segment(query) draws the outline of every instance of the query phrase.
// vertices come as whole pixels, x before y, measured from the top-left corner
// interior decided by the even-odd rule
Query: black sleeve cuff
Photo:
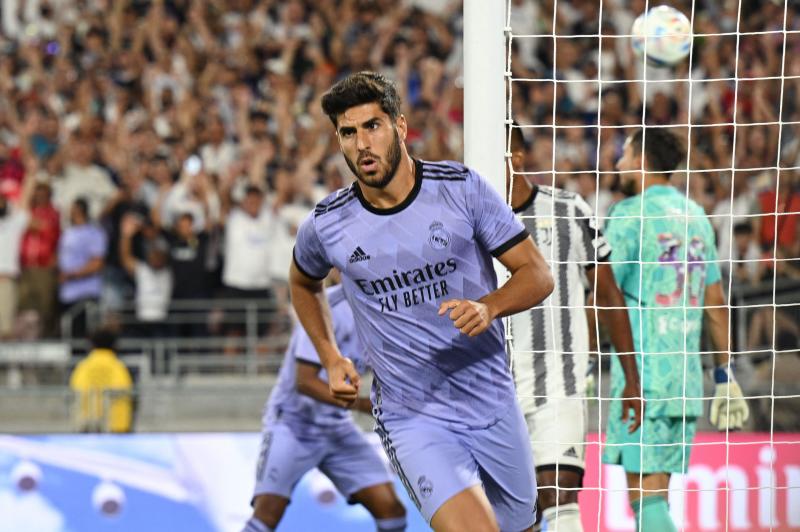
[[[493,257],[497,258],[510,249],[527,238],[529,236],[529,232],[524,228],[522,231],[507,241],[490,252]]]
[[[309,278],[315,280],[319,281],[324,280],[327,274],[320,277],[309,273],[301,266],[296,257],[295,249],[294,247],[292,253],[293,257],[293,261],[298,270],[304,275]]]

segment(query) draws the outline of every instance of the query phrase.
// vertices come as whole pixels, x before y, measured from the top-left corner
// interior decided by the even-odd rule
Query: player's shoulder
[[[613,218],[626,216],[641,215],[641,195],[636,195],[621,200],[611,205],[608,211],[608,217]]]
[[[339,189],[333,192],[316,204],[313,215],[315,219],[347,206],[357,199],[355,192],[355,185],[351,184],[350,186]]]
[[[538,185],[535,201],[539,202],[562,203],[567,205],[582,208],[580,209],[588,208],[588,205],[582,197],[578,193],[571,191],[547,185]]]
[[[687,214],[694,215],[705,215],[707,214],[704,208],[693,199],[691,198],[685,198],[686,206],[686,210]]]
[[[477,175],[466,166],[460,162],[448,160],[435,161],[419,160],[422,179],[438,181],[445,183],[451,183],[464,182],[472,177]]]

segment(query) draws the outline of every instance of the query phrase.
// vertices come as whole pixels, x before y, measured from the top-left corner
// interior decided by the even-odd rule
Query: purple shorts
[[[353,494],[367,487],[394,482],[385,460],[354,424],[348,424],[324,437],[298,439],[290,427],[286,423],[276,422],[264,427],[256,472],[256,482],[253,496],[272,494],[290,498],[294,487],[304,474],[316,467],[331,480],[338,490],[349,500]]]
[[[536,515],[536,488],[535,471],[526,423],[516,401],[504,417],[489,427],[476,429],[454,427],[425,416],[404,417],[381,412],[379,408],[372,410],[376,417],[376,429],[388,457],[411,499],[429,523],[435,513],[447,500],[471,486],[482,485],[502,531],[517,532],[533,526]]]

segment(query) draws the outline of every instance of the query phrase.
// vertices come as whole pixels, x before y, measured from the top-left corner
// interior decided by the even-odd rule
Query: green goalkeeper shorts
[[[613,401],[610,410],[606,438],[602,459],[604,463],[622,465],[627,473],[685,473],[688,468],[691,446],[696,433],[697,417],[666,417],[644,418],[640,427],[634,433],[628,433],[628,423],[623,423],[620,418],[621,401]]]

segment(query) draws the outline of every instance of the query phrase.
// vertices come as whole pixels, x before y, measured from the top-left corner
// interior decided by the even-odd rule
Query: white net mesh
[[[678,312],[677,330],[683,331],[678,349],[651,349],[656,343],[644,319],[631,320],[642,360],[681,360],[677,397],[652,397],[658,379],[641,383],[648,398],[644,426],[634,447],[642,464],[662,463],[668,471],[670,450],[677,449],[678,470],[688,463],[687,473],[673,473],[667,494],[672,518],[679,530],[800,530],[800,203],[800,8],[793,0],[665,1],[688,17],[694,38],[688,57],[667,68],[651,67],[644,58],[655,41],[647,38],[642,57],[630,48],[634,18],[663,2],[632,0],[507,0],[507,82],[507,123],[510,131],[522,133],[523,149],[515,150],[514,134],[509,134],[507,156],[510,181],[525,180],[546,193],[551,186],[569,193],[536,194],[534,206],[520,212],[552,268],[557,290],[526,333],[512,320],[509,331],[516,377],[530,385],[519,389],[521,402],[528,413],[537,465],[554,465],[559,505],[568,502],[559,474],[585,459],[585,474],[580,503],[582,523],[587,530],[633,530],[637,523],[628,501],[628,487],[622,468],[600,463],[601,445],[614,401],[611,390],[619,376],[609,374],[613,356],[608,333],[591,301],[588,305],[586,343],[597,363],[591,365],[581,340],[583,304],[569,270],[586,270],[579,256],[564,249],[578,246],[583,211],[568,208],[572,195],[585,201],[596,216],[595,240],[613,214],[616,223],[635,222],[634,261],[611,256],[616,274],[628,266],[638,279],[638,293],[625,292],[626,307],[647,307],[648,273],[662,268],[675,287],[670,306]],[[670,130],[686,148],[669,184],[678,192],[679,205],[697,204],[698,211],[685,208],[654,215],[646,213],[646,200],[622,216],[611,208],[626,197],[625,186],[648,186],[640,169],[617,169],[628,135],[644,130],[637,156],[643,155],[649,132]],[[711,371],[718,355],[729,350],[712,339],[711,304],[701,298],[712,268],[720,269],[727,329],[730,337],[730,362],[751,412],[742,431],[717,431],[708,421],[709,406],[716,393]],[[665,261],[649,247],[659,244],[650,232],[660,220],[678,217],[681,230],[673,234],[675,252]],[[663,417],[677,418],[675,445],[646,439],[656,429],[660,401],[668,405],[676,400],[682,405],[677,415],[667,406]],[[707,219],[713,230],[715,249],[695,256],[690,246],[696,226]],[[584,389],[588,399],[588,436],[562,426],[580,424],[573,403],[583,403]],[[705,366],[701,383],[693,375],[694,358]],[[597,298],[599,273],[585,294]],[[692,325],[701,329],[699,346],[692,346]],[[603,258],[596,241],[591,259]],[[584,366],[591,367],[587,381],[580,372]],[[508,201],[519,203],[511,187]]]

